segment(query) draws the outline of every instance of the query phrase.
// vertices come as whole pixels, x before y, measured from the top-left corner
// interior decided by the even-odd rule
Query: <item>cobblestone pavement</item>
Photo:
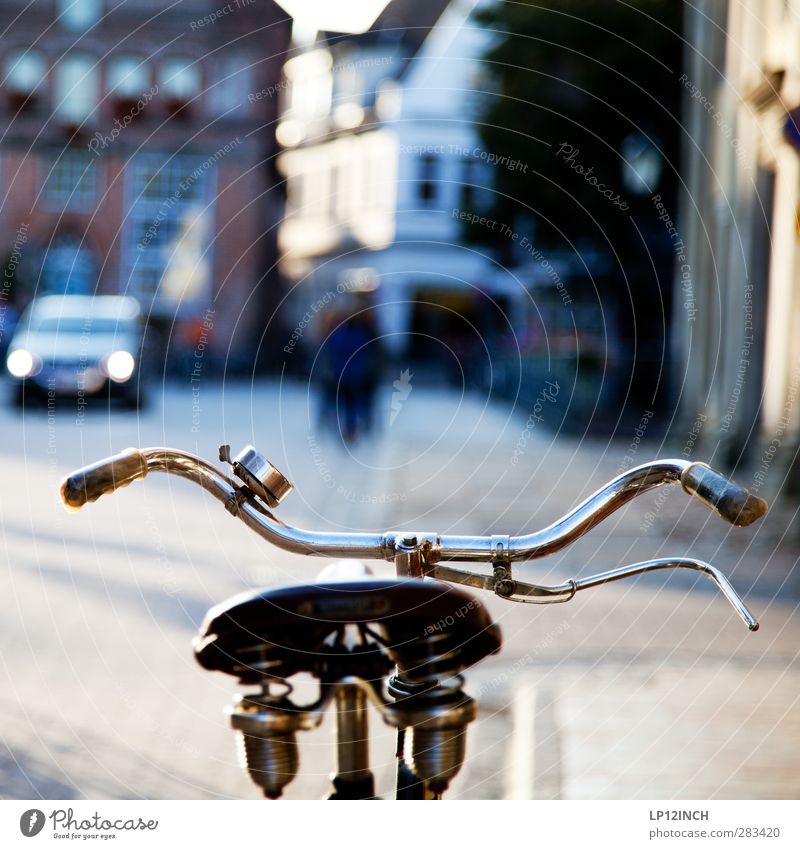
[[[336,529],[410,528],[443,532],[518,533],[548,524],[620,470],[630,439],[610,443],[555,436],[542,424],[483,400],[415,387],[390,425],[391,389],[378,400],[379,433],[346,451],[333,435],[318,430],[316,407],[301,385],[202,385],[199,411],[188,385],[171,387],[143,414],[91,411],[80,420],[68,400],[49,411],[1,409],[3,486],[0,509],[4,614],[0,619],[3,650],[0,677],[0,791],[5,798],[255,798],[257,794],[237,767],[232,737],[221,709],[231,699],[231,679],[199,670],[191,656],[190,640],[208,607],[247,587],[310,580],[323,563],[275,551],[233,520],[214,501],[182,481],[154,476],[71,517],[57,503],[57,481],[71,468],[131,445],[175,445],[214,459],[219,442],[254,443],[295,481],[297,490],[280,509],[286,522]],[[693,554],[725,568],[762,622],[761,631],[751,635],[710,583],[691,575],[647,577],[581,594],[568,605],[537,607],[484,598],[503,631],[505,650],[468,673],[467,688],[480,702],[482,712],[469,731],[468,763],[454,783],[452,795],[464,798],[797,798],[800,793],[800,638],[798,557],[793,505],[779,504],[759,528],[731,529],[679,492],[665,489],[634,501],[562,554],[520,569],[520,576],[556,580],[650,557]],[[289,788],[288,797],[322,796],[333,760],[331,720],[302,740],[301,775]],[[392,732],[375,717],[372,757],[380,792],[390,795],[394,762]],[[644,442],[636,452],[635,463],[677,452]],[[379,573],[390,573],[389,564],[372,564]]]

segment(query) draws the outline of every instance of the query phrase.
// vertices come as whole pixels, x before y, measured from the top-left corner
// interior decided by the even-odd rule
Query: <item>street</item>
[[[233,735],[222,712],[236,687],[232,678],[202,671],[192,658],[191,639],[209,607],[246,588],[312,580],[325,563],[274,550],[229,516],[216,501],[184,481],[155,475],[69,515],[58,502],[58,482],[69,470],[130,446],[170,445],[216,460],[219,444],[255,444],[297,487],[277,512],[287,523],[326,529],[415,529],[454,533],[522,533],[550,523],[619,471],[631,434],[603,442],[557,435],[543,422],[481,397],[414,385],[398,410],[389,385],[377,401],[378,432],[346,451],[336,436],[319,430],[316,400],[301,383],[275,381],[204,383],[194,395],[188,381],[152,387],[152,404],[140,413],[89,407],[80,417],[71,400],[18,411],[3,399],[0,414],[3,485],[1,498],[3,597],[0,709],[5,747],[0,753],[0,785],[3,798],[258,798],[258,792],[238,768]],[[779,504],[759,527],[732,529],[674,487],[641,496],[560,555],[519,569],[519,577],[554,582],[653,557],[695,555],[724,569],[762,623],[751,635],[711,582],[697,574],[650,576],[582,593],[567,605],[536,607],[483,597],[503,632],[504,650],[467,674],[467,687],[482,709],[468,732],[467,763],[451,788],[453,798],[797,798],[800,793],[800,628],[796,530],[790,528],[794,507]],[[321,797],[335,760],[330,716],[321,729],[301,736],[300,775],[287,789],[287,798]],[[392,795],[394,733],[372,714],[372,763],[381,796]],[[635,463],[676,453],[655,441],[639,445]],[[391,575],[391,565],[378,563],[375,572]]]

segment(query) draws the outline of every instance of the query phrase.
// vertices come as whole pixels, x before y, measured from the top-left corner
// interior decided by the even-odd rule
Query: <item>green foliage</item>
[[[526,217],[535,217],[537,242],[559,246],[580,241],[611,247],[624,237],[631,223],[624,205],[637,203],[627,192],[622,181],[620,145],[624,138],[636,130],[650,137],[662,151],[666,161],[658,192],[670,199],[675,186],[679,145],[682,49],[681,30],[682,3],[675,0],[553,0],[547,3],[503,2],[479,12],[477,21],[497,33],[497,41],[484,59],[490,82],[479,129],[486,150],[527,164],[525,171],[495,168],[492,216],[512,226]],[[472,232],[476,239],[503,241],[486,228]],[[606,197],[591,178],[608,189]],[[579,152],[566,162],[570,150]],[[608,200],[618,193],[619,201]]]

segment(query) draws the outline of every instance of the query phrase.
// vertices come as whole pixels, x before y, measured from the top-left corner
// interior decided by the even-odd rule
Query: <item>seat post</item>
[[[341,800],[365,799],[374,798],[375,792],[373,775],[369,768],[369,751],[367,697],[358,686],[351,684],[341,684],[336,691],[337,743],[337,771],[333,779],[334,793],[328,798]]]
[[[396,800],[431,800],[441,798],[436,794],[432,792],[425,781],[417,777],[407,763],[405,753],[406,729],[398,727],[396,741],[396,757],[397,761],[396,780]],[[404,681],[398,672],[389,680],[389,692],[397,702],[408,699],[426,689],[431,685],[420,685]]]
[[[416,776],[405,761],[405,729],[399,728],[397,732],[396,756],[397,760],[396,799],[415,800],[422,800],[435,798],[428,789],[425,783]],[[420,578],[424,577],[424,555],[417,536],[410,535],[396,541],[394,561],[398,577],[407,577]],[[391,680],[390,690],[396,699],[408,698],[419,691],[420,687],[402,679],[399,672]]]

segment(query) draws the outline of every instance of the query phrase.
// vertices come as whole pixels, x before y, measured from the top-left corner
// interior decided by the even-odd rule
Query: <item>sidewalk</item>
[[[454,788],[460,795],[479,798],[498,783],[492,767],[505,763],[501,795],[546,798],[798,798],[800,794],[800,691],[798,577],[792,570],[798,552],[786,534],[787,509],[780,509],[759,527],[735,530],[674,487],[641,496],[563,553],[518,571],[530,580],[556,581],[654,557],[694,556],[709,560],[729,574],[763,623],[760,631],[750,635],[711,582],[694,574],[649,576],[587,592],[565,606],[526,607],[491,598],[488,603],[505,634],[505,653],[471,672],[491,731],[479,727],[473,765]],[[392,513],[392,521],[403,527],[427,525],[435,515],[438,532],[522,533],[544,526],[570,509],[617,473],[626,446],[559,437],[521,418],[513,419],[518,433],[529,432],[522,442],[499,410],[464,409],[446,447],[438,455],[440,466],[419,463],[419,445],[435,439],[438,421],[447,420],[450,399],[432,394],[420,403],[431,415],[417,418],[413,441],[396,438],[387,443],[388,465],[399,467],[392,483],[410,494]],[[637,463],[656,458],[658,451],[641,444]],[[498,742],[497,722],[505,723],[505,737]]]
[[[91,417],[79,431],[66,411],[52,429],[47,418],[0,409],[5,495],[0,496],[3,547],[0,556],[7,602],[0,629],[6,650],[0,680],[0,714],[7,751],[0,755],[0,782],[4,797],[255,798],[259,795],[237,768],[233,736],[221,711],[236,687],[232,679],[200,671],[191,656],[191,639],[208,606],[248,587],[311,580],[325,563],[317,559],[288,556],[267,546],[187,482],[153,476],[70,517],[55,501],[57,481],[69,469],[132,444],[175,444],[214,460],[219,442],[254,443],[295,482],[296,490],[279,509],[283,520],[307,527],[517,533],[543,527],[617,473],[625,448],[559,437],[500,406],[484,406],[475,399],[416,387],[390,426],[391,395],[380,399],[381,433],[346,452],[333,437],[316,431],[313,401],[299,385],[203,387],[201,432],[192,431],[192,394],[174,387],[144,416]],[[781,541],[780,514],[759,528],[731,529],[677,490],[659,506],[656,519],[642,531],[645,513],[655,509],[657,492],[642,496],[565,552],[519,570],[520,577],[554,581],[656,556],[695,554],[728,571],[763,625],[751,635],[709,581],[660,575],[599,588],[558,606],[517,605],[486,595],[482,597],[503,630],[504,651],[467,673],[467,688],[482,708],[468,735],[468,763],[453,785],[455,797],[670,798],[798,797],[800,793],[800,635],[791,545]],[[321,796],[333,761],[331,719],[301,740],[301,775],[289,788],[289,798]],[[382,794],[390,795],[394,765],[392,732],[373,717],[372,760]]]

